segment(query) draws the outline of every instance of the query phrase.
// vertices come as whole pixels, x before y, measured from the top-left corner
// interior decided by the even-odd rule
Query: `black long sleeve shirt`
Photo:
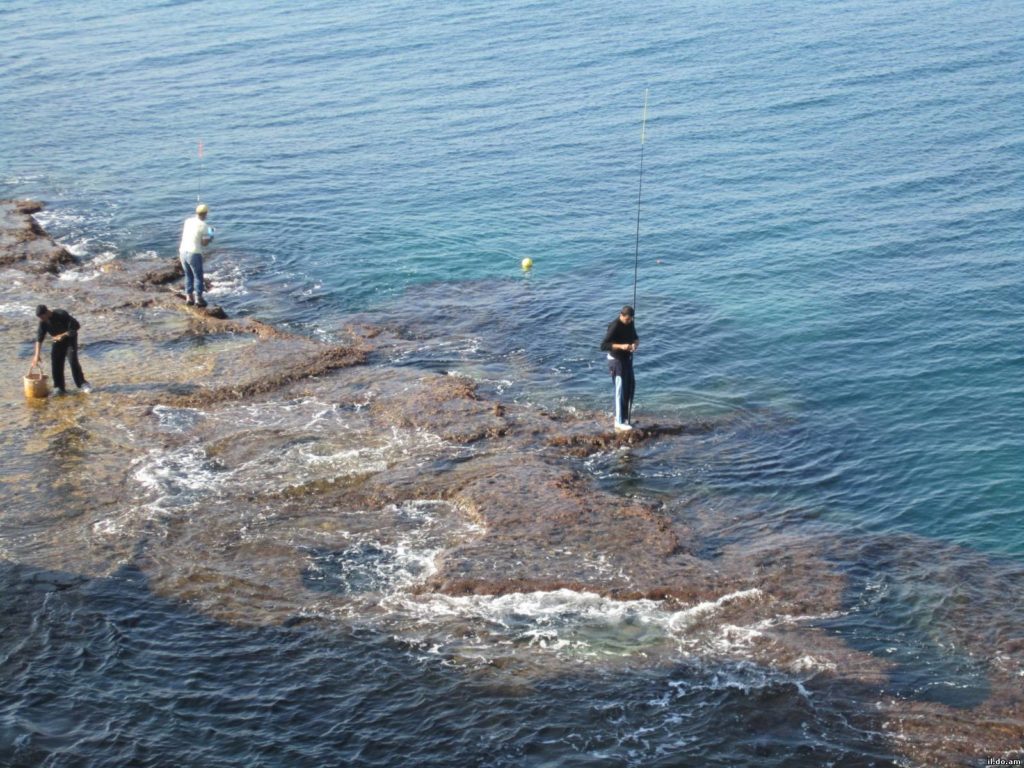
[[[47,321],[40,321],[37,333],[37,342],[42,342],[48,332],[52,336],[56,336],[69,331],[73,334],[80,329],[80,323],[65,310],[57,309],[53,309]]]
[[[629,344],[640,341],[633,323],[623,323],[617,318],[609,324],[600,348],[615,357],[626,360],[633,354],[629,351],[612,349],[612,344]]]

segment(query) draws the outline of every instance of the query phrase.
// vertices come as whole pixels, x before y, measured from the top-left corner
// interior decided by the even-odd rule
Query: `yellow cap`
[[[196,214],[200,214],[207,213],[209,209],[205,203],[202,203],[197,206],[195,210]]]

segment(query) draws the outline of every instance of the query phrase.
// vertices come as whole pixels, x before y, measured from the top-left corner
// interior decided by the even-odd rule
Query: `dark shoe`
[[[191,294],[190,293],[187,297],[186,302],[187,305],[193,305],[196,303],[195,302]]]
[[[196,306],[201,308],[207,306],[207,304],[204,299],[203,300],[200,296],[195,303]]]

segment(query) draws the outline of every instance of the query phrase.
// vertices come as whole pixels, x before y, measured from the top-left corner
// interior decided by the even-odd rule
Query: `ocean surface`
[[[907,699],[970,709],[986,697],[986,663],[946,633],[957,621],[945,598],[962,583],[974,604],[1006,605],[1006,632],[1019,636],[1020,594],[984,571],[1020,575],[1024,558],[1024,269],[1024,4],[1004,1],[666,2],[288,2],[6,1],[0,4],[0,196],[45,200],[40,223],[85,261],[174,256],[182,222],[201,197],[219,234],[209,262],[213,299],[235,316],[251,316],[330,341],[354,318],[415,328],[425,342],[400,365],[470,375],[513,401],[548,409],[611,410],[610,384],[598,345],[606,325],[636,292],[638,419],[712,419],[737,426],[683,456],[600,454],[586,463],[605,489],[674,501],[713,498],[715,509],[837,532],[847,541],[845,611],[819,619],[818,629],[896,666],[884,690]],[[811,690],[806,676],[686,647],[649,665],[636,630],[657,612],[580,594],[501,596],[458,608],[490,626],[494,640],[473,643],[477,667],[432,650],[442,633],[427,615],[401,628],[357,615],[314,630],[234,625],[152,592],[136,567],[53,591],[34,589],[41,566],[0,559],[0,765],[437,766],[850,766],[923,764],[849,713],[872,707]],[[138,485],[167,506],[182,503],[173,475],[181,456],[152,458]],[[498,645],[536,653],[529,676],[490,662]],[[2,321],[27,323],[25,308],[5,308]],[[0,552],[19,534],[4,524]]]

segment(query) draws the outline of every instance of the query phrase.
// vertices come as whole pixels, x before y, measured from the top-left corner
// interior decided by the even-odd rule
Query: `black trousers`
[[[80,388],[86,380],[79,361],[77,334],[73,334],[54,343],[51,352],[51,368],[54,387],[60,389],[65,389],[65,378],[64,369],[65,359],[69,360],[74,384]]]

